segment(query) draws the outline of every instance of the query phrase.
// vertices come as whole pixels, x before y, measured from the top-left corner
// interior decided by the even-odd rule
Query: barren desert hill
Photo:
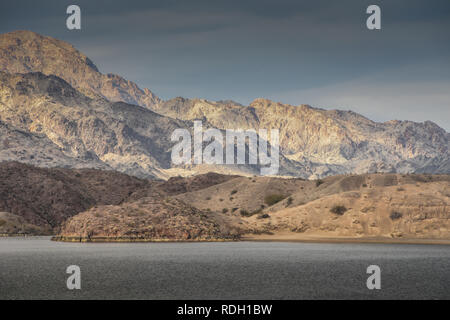
[[[41,168],[16,162],[0,162],[0,210],[12,214],[25,223],[36,226],[45,230],[55,231],[67,218],[96,206],[105,205],[118,205],[122,203],[136,200],[147,197],[158,199],[163,199],[168,196],[190,191],[199,190],[205,187],[223,182],[234,177],[232,176],[225,176],[213,173],[184,178],[172,178],[167,181],[159,180],[145,180],[110,170],[82,169],[56,168]]]
[[[78,241],[106,241],[229,240],[243,238],[285,239],[298,240],[336,238],[364,239],[370,237],[386,239],[432,239],[449,240],[450,198],[450,175],[382,174],[348,175],[328,177],[321,180],[307,180],[292,178],[225,176],[214,173],[188,177],[178,177],[167,180],[143,180],[113,171],[86,169],[38,168],[16,162],[0,163],[0,211],[5,212],[0,220],[0,233],[21,234],[45,234],[57,232],[59,240]]]
[[[249,213],[260,211],[268,206],[264,201],[265,197],[271,195],[278,195],[284,199],[296,192],[305,186],[313,186],[316,182],[295,178],[290,179],[271,177],[262,177],[254,176],[252,177],[238,177],[216,185],[196,191],[184,193],[176,196],[176,198],[185,202],[190,203],[201,209],[217,212],[221,212],[225,211],[231,213],[245,211]]]
[[[139,188],[146,186],[149,182],[117,172],[91,169],[68,169],[56,168],[52,169],[40,168],[16,162],[1,162],[0,167],[0,210],[20,216],[28,223],[48,228],[55,228],[66,219],[97,204],[117,204],[121,202],[134,191]]]
[[[332,239],[361,239],[361,238],[418,240],[423,239],[450,240],[450,184],[448,180],[444,181],[438,181],[431,182],[422,182],[385,187],[379,186],[325,196],[304,204],[278,210],[270,213],[266,219],[260,219],[256,216],[248,218],[246,222],[252,234],[257,233],[266,234],[259,239],[309,240]]]
[[[127,202],[120,205],[98,206],[74,216],[63,223],[60,232],[53,240],[82,242],[87,241],[186,241],[208,241],[235,240],[239,238],[239,233],[230,226],[223,223],[214,216],[176,199],[142,198],[132,202]]]
[[[135,191],[126,198],[127,202],[147,197],[154,197],[156,196],[160,198],[182,194],[189,192],[193,192],[207,188],[233,179],[240,176],[232,175],[224,175],[213,172],[207,172],[209,173],[193,175],[186,177],[176,176],[172,177],[167,180],[151,181],[146,188],[140,188]]]
[[[225,211],[230,212],[237,212],[244,211],[248,214],[256,213],[267,213],[302,204],[333,194],[339,194],[349,191],[368,189],[377,187],[400,186],[407,184],[426,183],[440,181],[450,181],[449,175],[384,174],[364,174],[362,175],[339,175],[316,180],[306,180],[298,178],[256,177],[238,177],[216,185],[198,191],[188,192],[175,196],[180,200],[194,204],[199,208],[219,212]]]
[[[329,177],[323,180],[307,181],[300,179],[291,179],[260,177],[233,177],[223,182],[198,190],[166,196],[158,199],[144,197],[114,206],[99,206],[72,217],[64,223],[56,239],[72,241],[144,241],[195,240],[254,239],[273,239],[298,240],[347,238],[357,240],[375,238],[389,241],[393,239],[418,240],[431,239],[450,240],[450,175],[423,175],[369,174],[361,175]],[[193,211],[188,210],[189,219],[185,214],[168,215],[167,222],[154,208],[166,212],[168,204],[177,212],[183,208],[197,208]],[[219,229],[204,229],[206,221]],[[200,230],[191,223],[201,223]]]

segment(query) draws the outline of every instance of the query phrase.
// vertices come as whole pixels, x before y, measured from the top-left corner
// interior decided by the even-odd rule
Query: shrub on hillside
[[[390,214],[390,216],[391,220],[395,220],[399,219],[403,216],[402,213],[401,213],[397,211],[392,211]]]
[[[240,212],[241,216],[243,216],[248,217],[252,215],[246,210],[245,209],[241,209]]]
[[[292,204],[293,200],[293,198],[292,197],[288,197],[286,204],[286,207],[288,207]]]
[[[345,206],[341,205],[337,205],[333,206],[330,210],[332,213],[339,215],[343,215],[347,210],[347,208]]]
[[[279,202],[284,199],[285,199],[285,196],[280,194],[270,194],[272,195],[268,195],[264,198],[264,202],[269,206],[271,206]]]

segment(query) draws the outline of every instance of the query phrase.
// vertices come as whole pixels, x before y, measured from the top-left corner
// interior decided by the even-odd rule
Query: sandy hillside
[[[450,175],[421,175],[375,174],[333,176],[322,180],[289,179],[269,177],[242,177],[207,174],[207,175],[184,178],[180,177],[158,182],[134,192],[120,204],[94,207],[67,220],[62,226],[59,239],[119,241],[130,239],[134,241],[188,240],[221,240],[242,239],[335,241],[345,239],[356,241],[374,240],[391,242],[400,241],[417,241],[422,242],[438,240],[450,242]]]
[[[362,238],[367,237],[388,238],[425,239],[450,239],[450,183],[446,181],[437,182],[406,184],[399,186],[365,188],[357,191],[349,191],[326,196],[302,205],[271,212],[268,218],[262,219],[255,215],[247,219],[247,225],[253,232],[273,234],[282,234],[291,233],[291,239],[326,238]]]
[[[444,175],[364,174],[366,175],[355,175],[334,176],[322,180],[306,181],[299,179],[290,179],[255,177],[251,178],[241,177],[198,191],[181,194],[176,198],[213,213],[224,213],[226,223],[236,226],[248,238],[296,240],[322,238],[373,238],[396,239],[450,239],[450,188],[450,176]],[[273,204],[267,202],[272,197],[279,201]]]

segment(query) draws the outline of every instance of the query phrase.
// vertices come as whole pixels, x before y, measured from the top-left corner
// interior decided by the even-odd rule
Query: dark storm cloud
[[[355,110],[377,120],[396,118],[420,121],[431,119],[450,130],[450,95],[446,89],[450,87],[450,4],[449,0],[369,1],[364,0],[344,1],[267,1],[167,1],[31,1],[3,1],[0,5],[0,32],[28,29],[68,41],[85,53],[105,72],[118,73],[165,98],[177,96],[198,97],[213,99],[234,99],[246,104],[257,97],[268,97],[293,104],[308,103],[322,107],[335,107]],[[68,31],[65,27],[65,8],[74,2],[82,8],[82,31]],[[369,4],[378,4],[382,10],[382,31],[370,31],[365,28],[366,9]]]

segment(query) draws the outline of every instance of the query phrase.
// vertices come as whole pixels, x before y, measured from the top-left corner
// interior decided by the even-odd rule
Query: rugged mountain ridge
[[[105,100],[93,100],[83,95],[59,77],[45,75],[41,73],[11,74],[0,72],[0,120],[10,126],[6,128],[27,132],[31,136],[41,135],[47,148],[60,150],[61,157],[58,161],[40,162],[43,166],[50,167],[54,164],[72,168],[74,158],[81,163],[91,163],[92,167],[109,168],[143,177],[165,177],[162,169],[170,167],[170,138],[173,131],[178,128],[191,128],[188,123],[159,115],[145,108],[120,102],[112,103]],[[9,150],[3,141],[3,149],[0,145],[0,155]],[[7,160],[18,160],[32,163],[29,158],[15,158]]]
[[[172,133],[177,129],[185,129],[192,133],[193,123],[187,120],[180,120],[160,115],[146,108],[121,102],[112,103],[106,100],[91,99],[72,87],[62,79],[53,75],[47,76],[41,73],[12,74],[0,72],[0,128],[5,132],[0,150],[0,159],[35,164],[45,167],[84,167],[112,169],[139,177],[148,178],[164,178],[181,173],[191,172],[192,166],[175,167],[171,162],[171,148],[176,143],[171,141]],[[234,165],[216,166],[203,164],[202,170],[255,174],[259,172],[259,165]],[[293,164],[281,155],[281,172],[294,175],[298,172],[303,175],[301,164]],[[35,142],[29,150],[24,146],[32,144],[30,140]],[[14,145],[9,141],[18,141]]]
[[[447,173],[450,162],[450,134],[432,122],[417,123],[410,121],[391,121],[383,123],[374,122],[356,113],[349,111],[317,109],[307,105],[294,106],[275,102],[265,99],[256,99],[248,107],[233,103],[221,103],[198,99],[186,99],[178,97],[153,106],[154,111],[182,120],[205,119],[217,128],[245,129],[276,128],[280,129],[280,151],[290,160],[304,164],[306,169],[312,172],[311,178],[335,174],[377,172],[416,172]]]
[[[4,147],[11,145],[6,138],[0,146],[0,160],[15,160],[47,167],[61,166],[74,167],[110,168],[141,177],[155,177],[166,178],[174,175],[214,171],[226,173],[257,174],[259,170],[251,166],[189,166],[173,168],[170,159],[170,136],[175,128],[192,128],[192,120],[201,119],[205,126],[221,129],[267,129],[276,128],[280,130],[280,175],[290,175],[313,179],[335,174],[377,172],[450,173],[450,134],[432,122],[392,121],[377,123],[351,111],[326,110],[304,105],[294,106],[257,98],[247,107],[231,101],[213,101],[179,98],[163,101],[147,90],[141,90],[135,84],[120,77],[101,74],[90,59],[65,42],[27,31],[17,31],[0,35],[0,71],[5,72],[0,74],[0,129],[31,147],[34,142],[38,147],[27,150],[16,143],[20,150]],[[55,155],[47,159],[38,151],[44,149]],[[30,135],[26,138],[19,131]]]
[[[106,99],[113,102],[121,101],[133,104],[149,107],[161,100],[148,89],[141,89],[134,83],[114,74],[102,74],[91,60],[82,53],[77,50],[69,43],[28,31],[21,30],[0,35],[0,70],[9,73],[18,73],[41,72],[47,75],[55,75],[67,81],[70,85],[89,97]]]

